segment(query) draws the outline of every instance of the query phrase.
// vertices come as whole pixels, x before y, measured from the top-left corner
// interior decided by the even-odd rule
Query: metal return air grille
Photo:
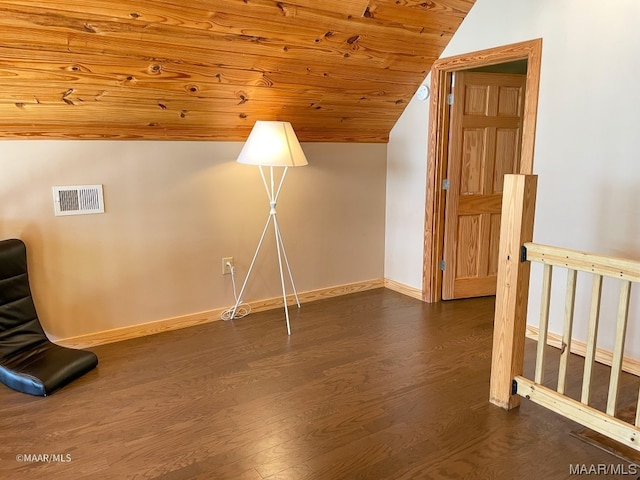
[[[54,207],[56,216],[104,213],[103,189],[102,185],[83,185],[79,186],[53,186]]]

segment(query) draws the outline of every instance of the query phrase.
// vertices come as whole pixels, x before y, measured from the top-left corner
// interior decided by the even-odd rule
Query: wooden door
[[[470,72],[456,72],[451,113],[447,175],[448,189],[445,196],[445,212],[442,299],[449,299],[493,295],[496,291],[496,282],[501,205],[504,174],[519,172],[522,122],[526,77],[522,75]]]

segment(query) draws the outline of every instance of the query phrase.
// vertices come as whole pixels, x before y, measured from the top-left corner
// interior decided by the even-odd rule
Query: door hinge
[[[441,260],[439,266],[440,266],[440,270],[443,271],[445,270],[446,266],[446,262],[445,260]]]
[[[455,94],[451,93],[447,95],[447,105],[453,105],[454,101],[454,95]]]
[[[449,179],[444,179],[442,182],[442,189],[448,192],[450,185]]]

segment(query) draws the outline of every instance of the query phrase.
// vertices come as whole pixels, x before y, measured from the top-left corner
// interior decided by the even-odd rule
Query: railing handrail
[[[530,242],[524,244],[526,255],[526,260],[592,273],[599,275],[635,282],[640,282],[640,261],[616,257],[590,253],[558,247],[539,244]]]

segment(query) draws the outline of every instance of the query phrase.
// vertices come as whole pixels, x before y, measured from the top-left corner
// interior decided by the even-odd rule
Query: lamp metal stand
[[[283,258],[286,266],[291,284],[298,308],[300,308],[300,304],[285,249],[277,218],[276,208],[277,200],[281,190],[288,168],[289,167],[285,167],[277,189],[275,189],[274,174],[274,167],[269,167],[270,171],[270,181],[268,184],[264,172],[263,167],[259,166],[262,179],[269,200],[270,208],[270,212],[249,268],[230,318],[233,319],[242,300],[242,297],[250,276],[267,231],[270,224],[273,223],[274,228],[280,276],[284,306],[287,330],[288,335],[291,335],[289,315],[287,302],[283,266]]]

